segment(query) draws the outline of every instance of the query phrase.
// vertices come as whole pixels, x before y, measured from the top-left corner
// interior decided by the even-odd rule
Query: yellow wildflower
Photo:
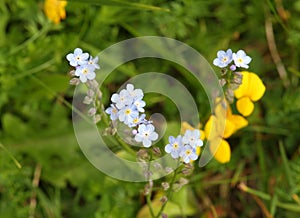
[[[266,89],[262,81],[255,73],[245,71],[240,73],[243,75],[242,82],[238,89],[236,89],[234,93],[236,98],[238,99],[236,105],[238,111],[244,116],[248,116],[252,113],[254,109],[254,104],[252,103],[258,100],[263,96]]]
[[[206,137],[209,142],[211,152],[213,153],[216,160],[222,163],[230,162],[231,152],[229,144],[225,139],[229,138],[233,134],[240,129],[248,125],[248,121],[243,117],[239,115],[232,114],[230,106],[228,104],[224,105],[220,101],[216,106],[215,111],[215,115],[211,115],[205,126],[204,130]],[[224,132],[221,128],[224,121],[225,121],[225,127]],[[224,117],[224,113],[226,116]]]
[[[66,15],[65,6],[67,5],[67,1],[53,0],[45,0],[44,6],[44,10],[46,15],[50,20],[56,24],[60,23],[61,19],[65,19]]]

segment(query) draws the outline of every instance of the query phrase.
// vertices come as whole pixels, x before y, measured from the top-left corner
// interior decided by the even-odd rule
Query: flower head
[[[129,95],[128,91],[123,89],[119,94],[116,93],[112,95],[111,100],[114,104],[115,103],[117,108],[120,109],[121,109],[126,106],[130,106],[131,105],[133,100],[131,96]]]
[[[66,58],[69,62],[70,65],[76,67],[80,65],[84,65],[88,63],[88,59],[89,55],[88,53],[83,53],[82,49],[78,48],[77,47],[74,51],[74,53],[69,53],[66,57]]]
[[[118,118],[118,114],[119,110],[116,108],[114,104],[111,104],[111,106],[105,110],[106,113],[110,115],[110,119],[113,120],[117,120]]]
[[[170,153],[173,158],[178,158],[182,149],[183,145],[182,147],[182,136],[180,135],[176,137],[176,138],[172,136],[169,137],[169,145],[168,143],[165,147],[165,151],[168,153]]]
[[[87,63],[88,64],[89,64],[93,66],[94,66],[95,69],[100,69],[100,65],[99,67],[98,62],[99,58],[97,57],[93,58],[91,55]]]
[[[210,116],[210,117],[206,124],[204,129],[207,139],[209,143],[209,147],[211,152],[214,156],[216,160],[222,163],[225,163],[230,161],[231,152],[230,147],[228,143],[225,139],[229,138],[233,134],[240,129],[248,125],[248,121],[243,117],[239,115],[232,114],[230,107],[226,101],[224,106],[221,101],[218,101],[215,110],[215,115]]]
[[[154,141],[158,138],[158,134],[155,131],[155,127],[151,124],[144,125],[146,124],[144,124],[140,124],[138,128],[138,132],[135,136],[135,140],[138,142],[142,142],[143,146],[146,147],[150,147],[152,143],[152,141]]]
[[[236,66],[238,67],[247,68],[245,69],[249,68],[248,64],[252,61],[251,57],[247,56],[246,54],[243,50],[239,50],[237,53],[233,53],[232,56],[232,58]]]
[[[214,59],[213,63],[214,65],[219,67],[222,68],[227,67],[230,62],[232,61],[232,50],[230,49],[229,48],[226,52],[222,50],[218,51],[217,54],[217,58]]]
[[[145,119],[146,115],[145,114],[141,114],[141,115],[134,118],[131,123],[128,124],[129,127],[134,127],[141,124],[146,124],[149,122]]]
[[[127,84],[126,86],[126,90],[129,94],[134,100],[138,99],[142,99],[144,95],[143,91],[140,89],[134,89],[134,85],[130,84]]]
[[[196,149],[193,147],[189,145],[184,145],[180,153],[180,157],[181,157],[184,163],[190,163],[190,162],[195,160],[199,157],[198,156],[196,153]]]
[[[46,15],[50,20],[56,24],[60,23],[61,19],[65,19],[66,15],[65,6],[67,5],[67,1],[55,0],[45,0],[44,6],[44,10]]]
[[[195,129],[196,130],[190,131],[192,130],[187,130],[184,135],[182,139],[183,144],[187,144],[193,147],[193,148],[200,147],[203,145],[203,141],[200,138],[200,131]]]
[[[131,124],[132,126],[133,120],[137,118],[139,114],[134,105],[129,105],[131,106],[126,106],[121,109],[118,113],[119,119],[120,121],[125,123],[125,124],[130,126]]]
[[[144,108],[142,108],[146,105],[145,101],[144,101],[141,99],[136,99],[135,101],[134,99],[133,105],[135,105],[138,111],[141,112],[145,112]]]
[[[78,76],[82,83],[84,83],[88,80],[92,80],[95,79],[96,75],[94,71],[95,70],[93,66],[92,65],[84,64],[86,65],[82,65],[78,67],[77,68],[75,72],[75,75]]]
[[[256,74],[251,72],[244,71],[240,73],[243,75],[242,79],[242,83],[239,87],[239,88],[235,90],[234,94],[237,99],[238,99],[236,104],[237,108],[238,111],[244,116],[248,116],[252,113],[254,109],[254,104],[252,103],[258,100],[263,96],[266,89],[262,81]]]

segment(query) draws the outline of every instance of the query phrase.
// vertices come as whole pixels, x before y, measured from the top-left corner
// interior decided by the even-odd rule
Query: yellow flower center
[[[130,111],[132,110],[128,109],[126,111],[125,109],[125,114],[128,115],[132,112]]]
[[[185,153],[186,155],[190,155],[192,153],[191,150],[186,150]]]

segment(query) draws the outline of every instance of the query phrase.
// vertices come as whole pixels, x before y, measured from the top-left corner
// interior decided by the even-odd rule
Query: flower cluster
[[[87,82],[87,80],[94,80],[96,76],[95,72],[93,72],[97,69],[100,69],[100,66],[96,63],[98,63],[98,57],[93,58],[93,57],[88,54],[90,53],[83,53],[83,50],[79,48],[75,48],[74,53],[71,53],[67,54],[66,58],[71,66],[76,68],[74,75],[79,77],[79,80],[83,83]]]
[[[142,142],[144,147],[149,147],[152,145],[152,141],[154,141],[158,138],[158,134],[155,131],[155,127],[151,123],[151,121],[147,120],[146,117],[144,107],[146,104],[143,100],[144,94],[141,89],[135,89],[132,84],[127,84],[126,89],[122,89],[119,93],[114,93],[111,98],[112,103],[109,108],[107,108],[105,112],[110,115],[110,119],[113,121],[118,120],[126,125],[131,128],[134,128],[132,132],[135,136],[134,139],[138,142]]]
[[[231,103],[233,102],[234,94],[234,90],[235,90],[241,85],[242,81],[242,75],[239,71],[235,71],[239,68],[243,68],[248,69],[250,65],[248,65],[251,61],[252,59],[242,50],[240,50],[235,53],[234,54],[230,48],[226,52],[222,50],[218,51],[217,54],[217,58],[214,59],[213,64],[218,67],[222,68],[221,75],[221,77],[219,81],[221,86],[225,88],[225,95],[228,101]]]
[[[218,51],[217,54],[217,58],[214,59],[213,64],[218,67],[223,68],[227,67],[233,60],[234,64],[230,65],[230,70],[235,71],[237,67],[239,67],[247,69],[249,68],[248,64],[250,63],[252,59],[248,56],[247,55],[244,50],[240,50],[236,53],[233,53],[231,49],[228,49],[226,52],[222,50]]]
[[[185,163],[190,163],[190,162],[195,160],[198,158],[197,149],[198,148],[202,146],[203,146],[203,142],[200,138],[201,133],[199,132],[201,131],[194,129],[196,130],[186,130],[185,134],[183,136],[179,135],[175,138],[174,136],[170,136],[169,138],[169,142],[170,143],[165,146],[165,151],[170,154],[175,159],[179,158]]]

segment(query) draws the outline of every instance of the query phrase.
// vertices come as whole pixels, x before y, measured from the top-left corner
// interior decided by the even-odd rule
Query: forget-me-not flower
[[[126,86],[126,90],[133,99],[142,99],[144,95],[143,91],[140,89],[134,89],[134,85],[130,84],[127,84]]]
[[[105,111],[106,113],[110,115],[110,119],[113,120],[117,120],[119,116],[118,115],[119,110],[116,108],[114,104],[111,104],[111,107],[107,108]]]
[[[69,53],[66,57],[66,58],[69,62],[70,65],[76,67],[80,65],[84,65],[87,64],[89,56],[89,54],[87,53],[83,53],[82,49],[78,48],[77,47],[74,51],[74,53]]]
[[[99,67],[98,62],[99,58],[97,57],[93,58],[91,55],[87,63],[88,64],[89,64],[93,66],[94,66],[95,69],[100,69],[100,65]]]
[[[192,131],[190,130],[186,130],[186,131],[183,137],[182,136],[182,140],[183,144],[187,144],[192,146],[193,148],[200,147],[203,145],[203,141],[200,138],[200,131],[196,129]]]
[[[86,65],[82,65],[76,68],[75,74],[77,77],[78,75],[80,80],[83,84],[84,83],[88,80],[93,80],[96,76],[95,71],[94,73],[95,68],[91,65],[85,64]]]
[[[222,50],[218,51],[217,54],[217,58],[214,59],[213,63],[214,65],[219,67],[222,68],[227,67],[230,62],[232,61],[232,50],[230,49],[229,48],[226,52]]]
[[[134,127],[141,124],[147,124],[147,120],[145,119],[146,115],[145,114],[141,114],[141,115],[134,118],[131,123],[128,124],[129,127]]]
[[[135,136],[135,140],[138,142],[142,142],[143,146],[146,147],[150,147],[152,143],[152,141],[154,141],[158,138],[158,134],[155,131],[155,127],[151,124],[146,125],[144,124],[140,124],[138,128],[138,132]]]
[[[180,135],[175,138],[174,136],[169,136],[169,145],[168,143],[165,147],[165,151],[168,153],[170,153],[173,158],[178,158],[182,149],[183,145],[182,147],[182,136]]]
[[[180,157],[181,157],[184,163],[190,163],[190,161],[195,160],[199,157],[198,156],[196,152],[196,149],[193,147],[189,145],[184,145],[180,153]]]
[[[234,62],[237,67],[247,68],[245,69],[249,68],[248,64],[252,61],[251,57],[247,56],[247,55],[243,50],[239,50],[237,53],[233,53],[232,57]]]
[[[127,91],[123,89],[119,94],[116,93],[112,95],[111,100],[112,102],[116,104],[116,106],[118,109],[122,109],[123,107],[131,105],[133,100],[131,96],[129,95],[128,91]]]
[[[144,102],[141,98],[139,99],[134,100],[133,105],[135,105],[138,111],[144,113],[142,112],[146,112],[145,111],[143,107],[146,105],[145,100]]]
[[[125,123],[127,125],[131,125],[133,121],[133,120],[139,116],[139,112],[137,111],[135,106],[133,105],[129,105],[131,106],[126,106],[121,109],[118,113],[118,116],[120,121]]]

